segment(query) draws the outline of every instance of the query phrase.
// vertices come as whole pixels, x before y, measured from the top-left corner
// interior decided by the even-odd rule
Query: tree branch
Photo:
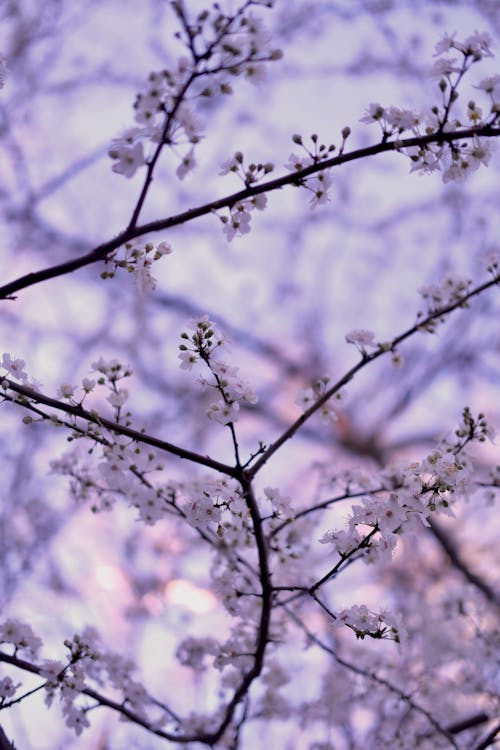
[[[128,242],[151,233],[168,229],[180,225],[222,209],[231,207],[237,203],[260,194],[267,193],[291,185],[299,185],[308,177],[316,173],[350,162],[387,152],[435,143],[439,144],[477,137],[500,137],[500,128],[489,125],[485,126],[444,133],[438,131],[428,135],[378,143],[372,146],[339,155],[278,178],[249,187],[230,195],[165,219],[161,219],[138,226],[131,226],[112,239],[98,246],[88,253],[70,261],[30,273],[0,287],[0,299],[12,299],[12,295],[21,290],[49,279],[68,274],[93,263],[105,261],[112,252]]]
[[[332,386],[263,452],[247,473],[253,477],[280,447],[296,433],[303,424],[348,383],[352,380],[354,376],[368,364],[391,351],[395,350],[399,344],[425,328],[431,322],[437,320],[458,308],[465,306],[468,300],[480,294],[487,289],[499,284],[500,277],[496,276],[491,280],[475,288],[461,298],[420,320],[413,326],[403,333],[395,337],[386,349],[381,347],[372,353],[363,355],[361,360],[355,365],[339,380]]]
[[[150,445],[158,449],[192,462],[202,465],[229,476],[236,477],[237,473],[235,468],[205,456],[162,440],[105,418],[92,411],[88,411],[79,406],[74,406],[44,395],[30,388],[18,384],[4,377],[3,382],[8,383],[8,388],[32,401],[51,407],[104,428],[115,434],[125,436],[139,443]],[[23,403],[23,399],[8,399],[28,409],[30,404]]]
[[[305,623],[295,614],[291,608],[287,606],[285,610],[287,614],[298,626],[306,635],[309,640],[334,659],[334,661],[344,668],[350,671],[382,686],[392,693],[396,695],[408,705],[410,709],[424,716],[429,723],[440,735],[444,737],[455,750],[459,750],[458,746],[451,733],[450,729],[444,727],[433,717],[431,713],[414,701],[411,695],[405,692],[385,678],[381,677],[371,670],[360,667],[345,660],[341,657],[329,646],[325,643],[309,629]]]
[[[253,664],[252,668],[244,674],[243,678],[226,707],[223,719],[214,732],[201,732],[197,734],[175,734],[159,729],[139,715],[128,709],[122,703],[118,703],[89,688],[84,688],[81,693],[97,701],[99,705],[108,707],[120,713],[131,721],[141,726],[159,737],[180,743],[197,742],[212,745],[218,741],[230,723],[237,707],[247,694],[251,684],[261,673],[264,663],[264,656],[268,641],[272,603],[272,586],[265,538],[259,508],[250,481],[243,475],[240,479],[247,503],[254,530],[259,561],[259,578],[262,590],[261,595],[262,604]],[[33,674],[40,675],[41,667],[18,657],[0,651],[0,660]],[[4,749],[0,744],[0,750]]]
[[[240,480],[252,521],[259,562],[259,576],[261,587],[261,594],[262,602],[259,627],[253,667],[246,673],[227,707],[224,718],[219,727],[210,738],[213,744],[218,741],[231,721],[237,706],[247,694],[252,683],[261,673],[264,663],[264,655],[268,641],[271,615],[273,589],[271,583],[271,574],[269,566],[266,541],[262,526],[262,520],[251,482],[244,473]]]
[[[493,728],[472,750],[485,750],[492,745],[495,739],[500,732],[500,721]]]

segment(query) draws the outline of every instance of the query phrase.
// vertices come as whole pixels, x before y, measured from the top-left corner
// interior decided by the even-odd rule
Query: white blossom
[[[109,151],[109,155],[115,162],[112,167],[113,171],[119,174],[123,174],[127,178],[133,177],[139,167],[143,166],[145,162],[143,146],[141,142],[134,143],[133,145],[129,145],[117,139]]]
[[[196,161],[194,157],[194,148],[191,148],[189,152],[183,157],[179,165],[176,170],[176,174],[178,178],[182,180],[188,173],[194,169],[196,165]]]
[[[3,353],[1,367],[10,375],[16,379],[25,382],[28,376],[24,369],[25,365],[25,361],[19,358],[14,360],[9,353]]]

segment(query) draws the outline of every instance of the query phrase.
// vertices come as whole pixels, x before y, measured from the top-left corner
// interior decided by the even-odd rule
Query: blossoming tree
[[[293,151],[247,154],[225,143],[212,197],[200,179],[190,208],[182,187],[204,169],[205,147],[227,101],[241,89],[261,91],[286,62],[286,33],[277,45],[265,22],[284,32],[284,14],[303,11],[301,4],[254,0],[207,6],[176,0],[167,8],[181,54],[149,72],[137,91],[129,127],[106,149],[114,192],[133,190],[121,217],[113,216],[113,194],[102,199],[118,228],[114,237],[73,239],[32,207],[50,196],[54,224],[64,227],[57,210],[57,188],[88,165],[84,161],[26,191],[26,203],[15,208],[28,230],[15,238],[24,248],[28,236],[47,238],[46,258],[14,255],[0,293],[5,312],[0,380],[5,429],[4,616],[0,623],[0,718],[0,749],[33,741],[16,717],[55,715],[72,733],[63,746],[251,748],[271,741],[284,748],[488,748],[498,735],[498,598],[491,573],[494,547],[486,529],[500,481],[493,439],[496,330],[491,323],[500,276],[500,256],[490,236],[476,226],[470,266],[459,274],[450,248],[440,248],[440,276],[404,278],[401,267],[388,282],[377,254],[369,275],[380,274],[380,295],[393,294],[398,309],[378,334],[369,296],[346,284],[348,295],[364,302],[333,343],[345,353],[332,359],[325,311],[312,309],[322,276],[342,296],[329,267],[316,269],[305,328],[288,331],[277,304],[260,298],[260,284],[273,277],[286,313],[287,297],[305,314],[293,287],[299,229],[289,238],[290,212],[298,212],[308,243],[324,244],[325,226],[340,214],[343,169],[365,174],[385,155],[404,169],[388,178],[393,191],[418,180],[458,190],[494,167],[494,141],[500,134],[500,75],[490,71],[493,41],[488,32],[444,34],[435,46],[426,106],[421,109],[367,102],[359,123],[322,136],[289,132]],[[63,318],[78,317],[68,328],[76,347],[67,359],[64,336],[51,348],[51,284],[60,290]],[[91,609],[92,557],[105,590],[116,594],[101,635]],[[71,555],[80,543],[87,553],[81,594],[72,593],[63,572],[76,563],[56,558],[55,546]],[[198,225],[206,228],[219,254],[208,276],[190,245],[206,250]],[[2,63],[3,94],[14,87],[18,51],[13,43]],[[258,287],[241,288],[240,243],[257,269]],[[151,620],[163,640],[146,677],[138,653],[152,648]],[[71,217],[71,226],[102,210],[89,189],[85,209]],[[6,154],[22,169],[15,136],[5,127]],[[32,471],[47,500],[19,491]],[[287,237],[276,268],[267,235]],[[433,209],[422,204],[417,221],[435,232]],[[216,310],[226,288],[228,304],[218,313],[208,312],[210,277]],[[463,216],[462,192],[447,193],[448,204]],[[430,427],[419,418],[420,394],[427,393]],[[20,575],[44,590],[46,608],[34,605],[37,595]],[[174,290],[183,276],[193,296],[176,296]],[[271,322],[250,324],[260,303]],[[261,226],[281,206],[285,222]],[[55,384],[53,390],[40,382],[36,363]],[[44,557],[52,562],[37,580],[37,567]],[[315,265],[307,252],[301,273]],[[359,211],[346,199],[342,214]],[[484,374],[466,383],[468,370]],[[183,616],[174,616],[180,600],[186,608]],[[398,260],[386,259],[390,273]]]

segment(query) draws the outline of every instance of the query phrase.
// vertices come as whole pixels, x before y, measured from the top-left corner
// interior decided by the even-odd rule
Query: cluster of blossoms
[[[271,163],[250,163],[246,168],[244,164],[244,156],[241,151],[237,151],[234,155],[225,161],[220,167],[219,175],[224,176],[231,173],[238,175],[242,181],[246,188],[256,184],[264,177],[274,170],[274,165]]]
[[[179,645],[176,652],[176,657],[181,664],[200,672],[206,670],[206,657],[219,655],[220,649],[220,643],[215,639],[211,637],[197,637],[189,636],[182,641]]]
[[[194,146],[202,139],[203,123],[191,104],[195,99],[232,94],[231,79],[242,74],[250,81],[257,82],[263,78],[266,62],[281,59],[282,51],[270,48],[270,38],[260,19],[251,13],[249,7],[263,5],[270,7],[271,3],[261,3],[255,0],[246,3],[232,15],[224,13],[218,3],[213,9],[203,11],[192,19],[187,19],[183,4],[173,2],[172,6],[181,23],[184,32],[180,36],[190,56],[181,57],[174,68],[151,72],[142,91],[138,93],[134,106],[136,125],[114,140],[108,153],[113,160],[113,171],[131,178],[139,168],[147,163],[143,142],[151,142],[157,150],[166,144],[172,147],[187,144],[188,150],[180,157],[176,175],[181,179],[196,165]]]
[[[230,207],[227,215],[218,215],[223,225],[223,231],[229,243],[234,237],[249,234],[251,227],[251,212],[255,210],[264,210],[267,205],[267,196],[263,192],[248,199],[239,201]],[[244,154],[238,150],[234,155],[225,161],[221,166],[219,174],[223,176],[232,173],[238,175],[246,188],[254,185],[274,169],[274,165],[270,163],[251,163],[245,168],[244,161]]]
[[[463,58],[470,60],[472,62],[477,62],[486,57],[494,57],[491,49],[493,42],[492,38],[488,33],[475,31],[462,42],[456,40],[453,35],[445,34],[435,47],[435,57],[440,57],[446,53],[453,51],[459,52]],[[460,64],[461,60],[455,57],[451,58],[442,58],[435,63],[432,69],[433,76],[448,76],[453,72],[458,72],[461,68]]]
[[[463,419],[455,434],[455,442],[451,443],[446,440],[423,460],[396,469],[391,467],[387,472],[387,489],[380,498],[380,491],[362,498],[362,504],[353,506],[347,530],[327,531],[319,542],[333,544],[342,561],[355,555],[361,557],[368,563],[383,560],[390,560],[402,532],[411,532],[421,525],[428,525],[430,515],[437,513],[453,516],[452,506],[458,495],[463,496],[469,491],[471,462],[465,449],[468,444],[475,441],[483,442],[491,433],[482,413],[475,420],[467,407],[463,413]]]
[[[71,477],[70,491],[75,499],[83,502],[91,499],[93,512],[108,511],[114,506],[117,496],[126,499],[129,505],[137,509],[139,519],[148,525],[153,525],[165,516],[176,490],[171,484],[154,486],[148,478],[152,473],[163,470],[163,465],[153,450],[146,450],[135,442],[124,438],[114,441],[109,437],[104,438],[102,432],[94,437],[107,441],[102,448],[96,465],[88,460],[88,451],[84,455],[77,446],[59,458],[51,462],[51,471],[55,474],[63,475]]]
[[[384,107],[378,103],[371,103],[366,109],[366,113],[359,121],[369,124],[376,122],[381,127],[383,136],[386,140],[389,136],[400,135],[404,132],[410,132],[417,136],[419,132],[418,129],[422,122],[420,114],[412,110],[404,109],[393,106],[388,107]]]
[[[401,643],[405,636],[405,630],[399,617],[386,609],[376,613],[370,610],[364,605],[355,605],[343,610],[337,616],[336,625],[345,625],[355,633],[356,637],[362,639],[367,636],[377,639],[386,639]]]
[[[355,345],[362,355],[366,355],[368,349],[377,348],[378,344],[375,340],[375,335],[372,331],[365,329],[355,329],[346,334],[345,337],[346,342]]]
[[[92,628],[86,628],[81,635],[76,634],[64,644],[69,653],[66,662],[46,659],[40,662],[36,669],[37,674],[42,678],[46,704],[50,706],[57,695],[60,699],[61,707],[66,725],[80,735],[84,729],[90,725],[87,715],[90,706],[82,703],[82,696],[88,688],[88,680],[101,685],[105,680],[121,693],[123,706],[146,718],[145,709],[150,702],[148,694],[142,685],[131,677],[136,667],[131,660],[103,649],[96,633]],[[43,644],[41,639],[34,634],[30,626],[17,620],[10,619],[0,624],[0,644],[10,645],[14,646],[14,655],[21,653],[26,658],[35,660]],[[17,699],[22,683],[14,685],[8,677],[0,681],[0,697]]]
[[[335,144],[328,145],[319,143],[318,134],[311,134],[312,148],[306,146],[301,135],[295,134],[292,138],[293,142],[304,150],[304,154],[299,156],[294,152],[289,155],[289,158],[284,167],[293,173],[301,171],[310,166],[319,164],[328,158],[335,149]],[[333,183],[332,171],[324,170],[308,178],[301,178],[296,182],[312,193],[310,204],[311,208],[328,203],[331,199],[330,189]],[[342,130],[342,143],[339,154],[343,152],[345,143],[350,134],[350,129],[347,127]]]
[[[418,319],[435,314],[449,306],[459,303],[467,294],[470,290],[472,280],[463,278],[455,274],[449,274],[439,283],[427,285],[420,287],[418,291],[425,303],[426,307],[425,311],[419,311],[417,315]],[[439,323],[443,322],[445,316],[438,316],[426,322],[422,329],[433,334]],[[467,306],[467,302],[463,301],[463,307]]]
[[[330,380],[329,376],[324,376],[315,381],[311,387],[300,390],[295,400],[295,404],[302,408],[304,413],[326,394]],[[319,413],[322,418],[327,421],[336,421],[338,418],[335,402],[342,400],[346,397],[346,390],[338,390],[330,400],[325,401],[319,409]]]
[[[247,621],[232,629],[228,638],[223,643],[212,637],[206,637],[189,636],[182,640],[177,649],[176,656],[180,663],[198,672],[206,670],[208,660],[217,671],[224,672],[221,683],[225,688],[232,688],[236,687],[243,673],[251,667],[251,654],[255,650],[256,640],[255,627]],[[234,615],[229,606],[230,613]]]
[[[24,359],[18,358],[13,358],[10,353],[4,351],[0,364],[0,386],[6,394],[9,388],[8,378],[19,382],[20,385],[25,386],[34,391],[40,391],[42,384],[37,379],[30,379],[25,369],[26,363]],[[19,396],[19,401],[26,402],[26,398]]]
[[[223,225],[223,231],[229,243],[234,237],[244,235],[249,233],[251,229],[251,212],[256,209],[259,210],[265,210],[267,203],[267,196],[264,194],[259,194],[245,200],[239,201],[231,207],[227,215],[223,215],[219,217]]]
[[[403,359],[394,344],[390,342],[376,342],[374,332],[366,329],[355,329],[345,335],[345,339],[347,343],[355,345],[363,358],[367,358],[370,354],[378,350],[391,351],[391,360],[394,367],[401,367],[403,363]]]
[[[121,410],[128,399],[129,395],[128,390],[118,385],[120,381],[131,376],[132,372],[131,368],[124,365],[116,359],[106,360],[102,357],[91,364],[92,371],[98,373],[97,384],[104,386],[110,391],[106,400],[109,402],[115,411],[115,418],[117,422],[120,420]],[[85,392],[88,392],[96,386],[93,380],[84,379],[83,384]]]
[[[8,376],[20,381],[27,384],[28,376],[25,370],[25,360],[19,358],[13,359],[10,353],[3,353],[0,368],[5,371],[4,377]]]
[[[124,269],[128,272],[133,274],[138,290],[142,293],[156,289],[156,281],[151,272],[152,265],[161,258],[172,253],[173,249],[169,243],[163,241],[155,245],[148,243],[144,245],[135,245],[132,243],[126,243],[124,249],[124,253],[118,257],[118,251],[110,254],[106,260],[106,268],[110,263],[112,266],[112,270],[106,269],[101,275],[102,279],[113,278],[117,269]]]
[[[187,481],[155,481],[152,475],[163,470],[164,466],[154,451],[145,449],[133,441],[121,439],[103,446],[97,458],[97,465],[90,461],[88,453],[76,446],[51,463],[51,472],[71,478],[70,493],[79,502],[91,501],[93,512],[110,511],[118,498],[126,500],[128,505],[137,510],[139,519],[150,527],[173,513],[184,520],[192,527],[210,536],[213,542],[227,549],[247,546],[251,541],[248,510],[237,481],[224,477],[205,476]],[[275,514],[280,516],[284,511],[287,499],[276,496],[272,501]]]
[[[264,496],[271,504],[274,519],[289,519],[293,517],[294,512],[291,506],[291,498],[287,496],[283,496],[278,488],[266,487],[264,489]]]
[[[8,619],[0,624],[0,644],[8,644],[14,646],[13,655],[19,654],[24,655],[28,658],[35,659],[42,645],[42,641],[33,631],[30,625],[18,621],[13,619]]]
[[[481,108],[473,101],[468,102],[464,122],[459,118],[452,119],[451,114],[459,97],[458,86],[470,66],[486,57],[491,57],[491,37],[485,33],[474,32],[461,43],[447,35],[436,45],[435,56],[439,58],[432,68],[431,75],[439,79],[439,88],[443,100],[441,106],[434,106],[429,112],[423,113],[395,107],[385,107],[378,103],[370,104],[361,122],[378,124],[381,128],[383,141],[393,138],[398,139],[404,133],[420,136],[438,131],[449,133],[468,127],[477,127],[496,124],[500,113],[500,76],[490,76],[480,81],[476,88],[488,94],[490,98],[490,106],[488,114],[484,116]],[[404,150],[412,161],[411,171],[426,173],[441,171],[443,182],[464,180],[482,165],[488,165],[491,155],[491,146],[487,139],[477,136],[466,142],[453,141],[434,144],[422,144]],[[459,52],[459,57],[442,57],[450,51]]]
[[[472,173],[476,171],[481,165],[487,166],[491,157],[491,143],[484,138],[474,137],[472,140],[457,147],[452,145],[437,155],[438,163],[429,162],[429,154],[422,155],[418,154],[416,159],[412,157],[413,165],[411,171],[434,171],[441,160],[442,178],[444,183],[452,181],[463,181]],[[421,164],[418,159],[422,159]]]
[[[207,412],[209,418],[224,425],[237,422],[241,403],[253,404],[257,403],[257,397],[248,383],[239,374],[239,369],[218,359],[219,350],[226,341],[206,315],[199,319],[191,321],[189,325],[194,332],[190,334],[183,332],[180,338],[189,343],[184,343],[179,346],[180,352],[179,356],[181,369],[190,369],[200,359],[206,364],[212,375],[211,380],[200,375],[198,382],[203,390],[212,389],[217,391],[221,397],[209,405]]]
[[[215,478],[208,476],[198,480],[178,484],[179,491],[183,494],[186,500],[182,507],[182,511],[185,518],[190,525],[201,530],[214,532],[219,540],[223,540],[224,546],[231,546],[241,542],[241,533],[244,526],[246,526],[247,508],[237,483],[226,478]]]
[[[91,364],[92,371],[99,374],[97,379],[84,377],[80,386],[73,385],[69,383],[62,383],[57,390],[57,395],[59,399],[67,400],[73,404],[82,405],[86,397],[95,390],[97,385],[106,386],[109,391],[106,399],[115,410],[117,419],[119,418],[121,408],[127,400],[129,395],[126,389],[118,387],[118,382],[123,379],[129,377],[132,373],[131,369],[123,365],[116,359],[106,360],[102,357]]]

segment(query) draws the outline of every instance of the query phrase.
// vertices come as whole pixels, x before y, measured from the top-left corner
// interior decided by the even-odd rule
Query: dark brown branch
[[[269,637],[270,620],[271,616],[273,589],[271,583],[271,574],[269,566],[266,541],[262,526],[262,519],[250,480],[243,474],[240,480],[252,522],[259,562],[259,578],[261,586],[261,598],[262,602],[258,634],[253,666],[245,675],[227,707],[224,718],[219,727],[209,738],[212,743],[217,743],[232,719],[236,708],[241,701],[245,698],[252,683],[261,673],[264,663],[264,656]]]
[[[115,434],[125,436],[139,443],[150,445],[158,449],[192,462],[203,465],[229,476],[236,476],[235,468],[217,461],[208,457],[180,447],[126,426],[112,421],[101,416],[94,412],[87,411],[80,406],[71,405],[44,395],[25,386],[20,385],[4,377],[3,381],[9,383],[9,389],[33,401],[53,408],[104,428]],[[22,399],[14,401],[19,405],[24,406]]]
[[[113,709],[131,721],[139,725],[158,736],[168,740],[179,742],[197,741],[199,737],[184,738],[155,728],[141,717],[128,709],[121,704],[111,700],[91,689],[85,688],[81,692],[85,695],[97,701],[101,705]],[[32,674],[40,675],[41,669],[40,667],[18,657],[10,655],[0,651],[0,662],[5,662]]]
[[[447,726],[447,731],[448,731],[454,734],[458,734],[462,732],[480,725],[490,720],[491,717],[487,714],[483,712],[479,713],[462,720],[454,722],[454,723]]]
[[[252,186],[238,192],[195,208],[183,212],[171,217],[150,222],[140,226],[130,227],[112,239],[98,246],[88,253],[72,260],[28,274],[0,287],[0,299],[11,298],[16,292],[49,279],[68,274],[93,263],[106,260],[111,253],[127,242],[154,232],[165,230],[180,225],[222,209],[231,207],[237,203],[257,195],[270,192],[289,185],[299,185],[308,177],[316,173],[353,161],[387,152],[435,143],[439,144],[477,137],[500,137],[500,128],[487,125],[481,127],[446,133],[438,132],[423,136],[384,142],[333,157],[309,166],[302,170],[285,175],[279,178]]]
[[[500,732],[500,721],[493,728],[472,750],[485,750],[493,744],[496,740],[495,739]]]

